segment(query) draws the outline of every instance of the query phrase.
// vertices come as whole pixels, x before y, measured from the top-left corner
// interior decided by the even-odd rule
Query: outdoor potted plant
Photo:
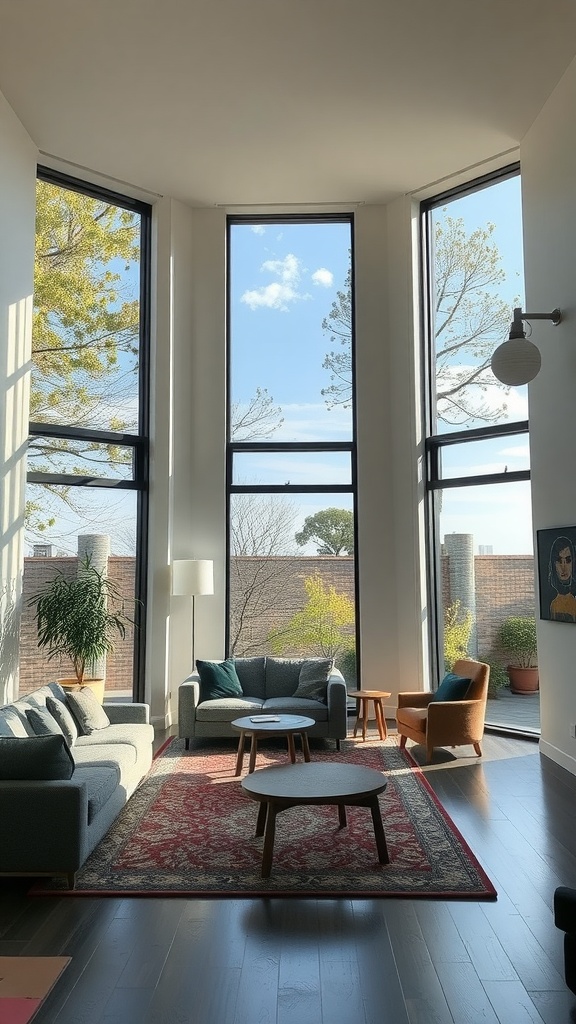
[[[116,638],[124,639],[127,625],[132,622],[122,611],[122,597],[115,583],[93,566],[90,554],[80,561],[76,576],[70,577],[58,569],[53,577],[29,602],[34,605],[37,627],[38,647],[49,649],[48,660],[60,657],[69,658],[74,668],[74,677],[58,680],[64,687],[73,688],[89,685],[101,702],[104,695],[104,679],[88,677],[87,672],[94,672],[96,664],[114,650]]]
[[[537,661],[537,645],[536,624],[535,617],[510,616],[501,623],[499,635],[500,644],[502,648],[510,658],[510,664],[506,667],[512,693],[523,694],[537,691],[539,687],[539,679]]]

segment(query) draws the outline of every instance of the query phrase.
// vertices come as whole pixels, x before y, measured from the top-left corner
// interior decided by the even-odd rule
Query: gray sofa
[[[104,709],[110,721],[109,725],[89,735],[79,735],[70,748],[74,764],[71,779],[0,779],[0,874],[67,876],[69,886],[73,887],[75,873],[104,835],[151,766],[154,732],[149,722],[149,709],[147,704],[104,703]],[[26,716],[26,708],[45,708],[47,695],[64,702],[67,696],[57,683],[51,683],[0,709],[0,738],[35,736]]]
[[[292,696],[298,686],[300,670],[305,659],[286,659],[270,657],[234,658],[234,665],[243,690],[242,697],[227,697],[200,702],[200,678],[197,672],[192,673],[179,685],[178,716],[179,737],[186,739],[186,749],[194,738],[239,736],[229,723],[235,719],[246,715],[264,713],[305,715],[315,720],[315,724],[308,732],[308,736],[333,738],[339,750],[341,741],[347,735],[347,692],[344,677],[338,669],[333,669],[328,681],[326,702]]]

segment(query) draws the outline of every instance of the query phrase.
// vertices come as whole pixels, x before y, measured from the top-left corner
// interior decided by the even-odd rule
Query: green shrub
[[[537,657],[537,644],[536,623],[534,617],[510,616],[502,622],[499,632],[499,642],[502,649],[510,657],[511,663],[518,667],[526,668],[535,666]]]
[[[488,698],[492,699],[497,698],[500,690],[509,684],[509,679],[505,668],[498,659],[496,655],[491,652],[484,656],[479,656],[479,660],[490,666],[490,673],[488,689]]]
[[[468,647],[472,630],[473,620],[472,613],[468,610],[462,612],[458,598],[444,612],[444,655],[445,671],[450,671],[457,660],[469,656]]]

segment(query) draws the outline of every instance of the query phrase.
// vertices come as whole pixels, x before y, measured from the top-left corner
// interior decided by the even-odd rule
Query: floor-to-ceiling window
[[[507,337],[514,307],[523,305],[523,276],[520,177],[516,166],[430,200],[423,208],[423,237],[427,354],[427,474],[430,545],[430,586],[435,614],[434,659],[438,678],[465,652],[491,664],[491,686],[488,719],[497,724],[539,729],[538,694],[513,697],[505,667],[511,658],[502,641],[502,624],[508,619],[533,620],[535,612],[533,538],[531,516],[527,386],[508,387],[498,381],[489,366],[493,350]]]
[[[46,662],[47,651],[38,649],[32,598],[56,572],[73,575],[85,555],[114,582],[130,624],[124,639],[119,636],[105,666],[107,696],[143,694],[144,596],[147,526],[147,480],[149,284],[150,208],[145,204],[42,167],[38,170],[34,301],[25,533],[24,601],[20,647],[20,692],[27,692],[47,679],[71,673],[61,660]]]
[[[355,501],[356,467],[354,400],[353,242],[351,217],[330,216],[299,218],[230,218],[228,240],[228,537],[228,650],[231,655],[332,656],[352,684],[356,678],[356,642]]]

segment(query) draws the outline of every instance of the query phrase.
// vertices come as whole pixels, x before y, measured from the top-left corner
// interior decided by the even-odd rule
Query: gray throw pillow
[[[80,691],[67,692],[67,703],[78,724],[81,734],[88,735],[105,728],[110,725],[110,721],[106,713],[94,694],[90,687],[81,687]]]
[[[56,698],[46,697],[46,707],[59,726],[67,741],[69,746],[73,746],[78,736],[78,727],[72,714],[65,703]]]
[[[334,665],[333,659],[311,659],[303,662],[300,670],[298,686],[292,697],[311,699],[327,703],[327,689],[328,681]]]
[[[26,737],[0,737],[0,779],[4,781],[41,780],[66,780],[71,778],[74,770],[74,762],[64,736],[61,734]]]
[[[26,709],[26,716],[36,736],[49,735],[63,735],[63,731],[58,724],[48,709],[49,708],[36,708]]]

